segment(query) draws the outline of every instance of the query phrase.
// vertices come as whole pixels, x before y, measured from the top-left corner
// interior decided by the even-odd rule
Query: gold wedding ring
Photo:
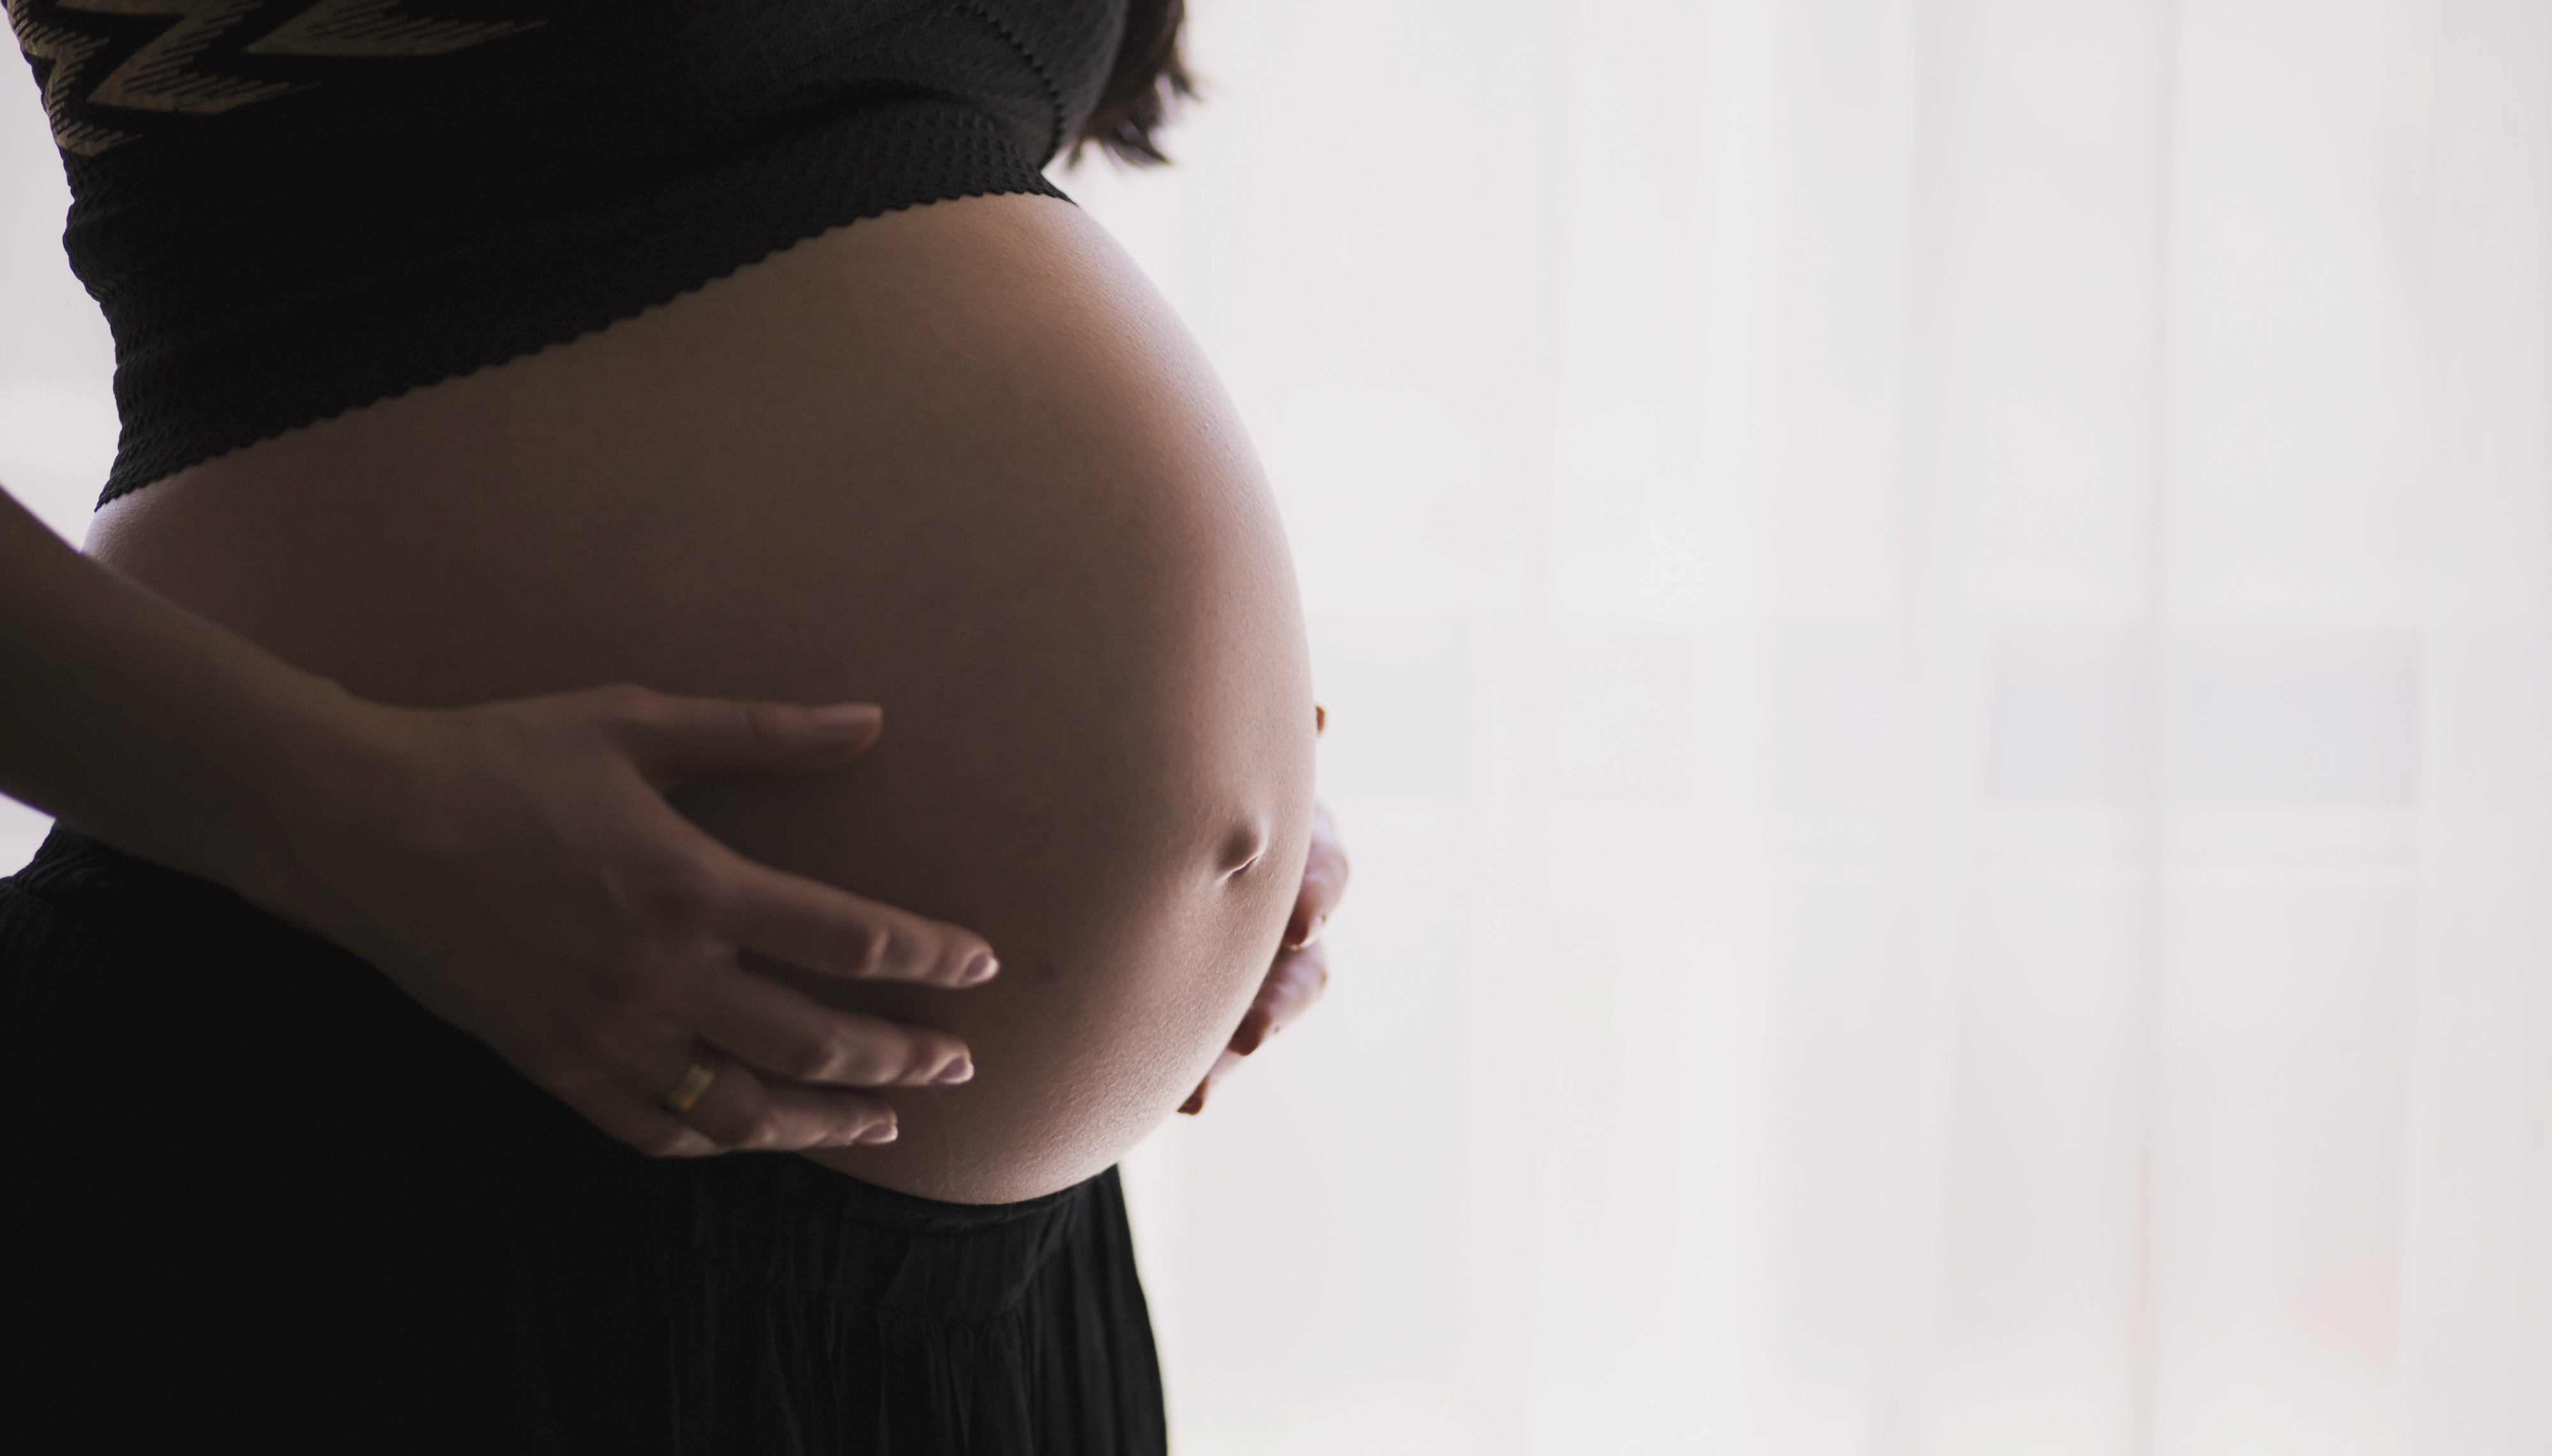
[[[714,1081],[715,1071],[695,1058],[691,1062],[675,1087],[660,1099],[660,1105],[670,1112],[679,1115],[687,1113],[696,1105]]]

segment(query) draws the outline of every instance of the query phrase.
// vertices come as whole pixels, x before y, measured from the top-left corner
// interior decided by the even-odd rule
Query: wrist
[[[354,829],[391,815],[386,796],[409,778],[410,735],[403,731],[414,713],[357,697],[330,680],[307,676],[287,684],[252,718],[239,764],[244,800],[232,820],[241,831],[228,839],[216,877],[262,907],[306,929],[334,926],[346,912],[336,887]]]

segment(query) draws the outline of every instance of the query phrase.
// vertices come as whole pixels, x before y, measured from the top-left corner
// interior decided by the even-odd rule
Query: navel
[[[1264,822],[1251,821],[1234,826],[1223,837],[1217,857],[1219,878],[1226,884],[1235,881],[1263,863],[1271,843],[1271,836]]]

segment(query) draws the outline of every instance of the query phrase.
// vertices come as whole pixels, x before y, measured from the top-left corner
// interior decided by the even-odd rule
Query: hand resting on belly
[[[1024,195],[939,203],[842,228],[601,333],[265,442],[123,498],[99,517],[92,552],[157,590],[365,696],[413,705],[464,704],[623,681],[671,692],[883,705],[886,729],[876,749],[840,771],[812,779],[697,786],[677,797],[687,815],[749,857],[983,933],[1004,963],[994,985],[965,992],[830,981],[757,964],[835,1004],[955,1033],[972,1049],[977,1077],[965,1087],[890,1091],[904,1133],[894,1145],[824,1152],[826,1163],[888,1187],[959,1201],[1014,1200],[1065,1186],[1107,1165],[1197,1088],[1266,972],[1303,871],[1312,807],[1313,709],[1300,616],[1281,529],[1243,434],[1192,343],[1106,235],[1068,203]]]

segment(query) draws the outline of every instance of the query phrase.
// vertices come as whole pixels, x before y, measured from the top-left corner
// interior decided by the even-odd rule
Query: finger
[[[980,986],[998,974],[999,964],[988,945],[972,932],[866,899],[813,880],[788,874],[733,857],[728,866],[731,892],[721,933],[736,946],[802,968],[845,978],[903,981],[953,988]]]
[[[1281,953],[1262,983],[1228,1047],[1243,1057],[1255,1052],[1269,1036],[1295,1023],[1324,993],[1329,981],[1326,946],[1316,944],[1301,950]]]
[[[612,1137],[651,1157],[693,1157],[718,1153],[721,1148],[703,1133],[681,1122],[658,1105],[623,1087],[564,1091],[553,1089],[571,1107]]]
[[[694,988],[675,1010],[700,1037],[753,1068],[793,1082],[836,1087],[950,1086],[970,1080],[974,1072],[965,1042],[949,1034],[829,1008],[785,985],[740,969],[712,970],[692,980]]]
[[[607,713],[615,733],[649,782],[660,790],[701,780],[811,772],[840,766],[871,747],[882,732],[883,710],[873,704],[851,703],[811,706],[755,700],[672,696],[634,688],[615,688]]]
[[[1289,949],[1299,949],[1314,943],[1343,896],[1349,878],[1349,864],[1327,806],[1316,804],[1311,839],[1301,887],[1287,925],[1283,944]]]
[[[1294,1023],[1323,995],[1329,980],[1325,946],[1315,945],[1301,950],[1281,953],[1256,993],[1235,1034],[1179,1111],[1192,1116],[1201,1112],[1214,1087],[1275,1033]]]
[[[1216,1062],[1191,1095],[1177,1110],[1191,1116],[1201,1113],[1215,1085],[1240,1063],[1240,1056],[1227,1049],[1219,1054]]]
[[[798,1150],[807,1148],[881,1144],[894,1141],[899,1131],[893,1108],[876,1096],[763,1080],[746,1067],[724,1057],[715,1057],[716,1074],[709,1087],[681,1118],[719,1147],[730,1150]]]

